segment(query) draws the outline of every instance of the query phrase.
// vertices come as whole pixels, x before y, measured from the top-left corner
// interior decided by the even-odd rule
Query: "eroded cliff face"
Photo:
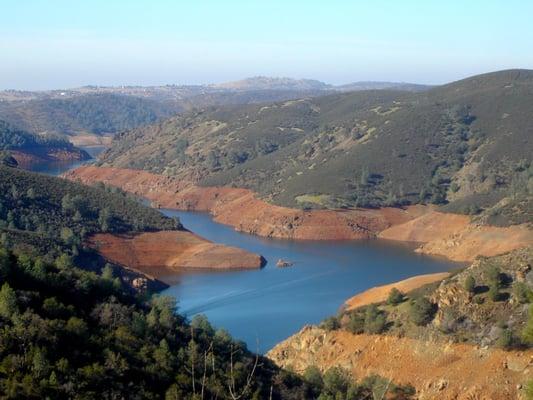
[[[271,359],[279,366],[292,368],[298,372],[303,372],[308,366],[313,365],[324,371],[334,366],[340,366],[346,369],[359,379],[376,373],[397,383],[414,385],[419,399],[466,400],[507,400],[520,398],[522,385],[533,376],[533,351],[509,352],[497,349],[481,348],[473,345],[435,342],[431,340],[421,340],[382,335],[354,334],[344,331],[334,331],[328,332],[320,328],[307,326],[303,328],[300,332],[274,347],[267,355]]]
[[[473,225],[468,216],[437,212],[430,206],[412,206],[402,209],[396,208],[340,210],[317,210],[307,211],[272,205],[260,199],[252,192],[246,189],[222,187],[197,187],[187,181],[181,181],[168,177],[137,170],[113,168],[101,168],[94,166],[84,166],[65,174],[66,179],[79,180],[88,184],[102,182],[119,187],[134,194],[145,197],[158,207],[210,212],[218,222],[233,226],[236,230],[267,237],[320,240],[342,240],[376,238],[422,243],[419,252],[444,256],[455,261],[470,261],[479,255],[490,256],[506,252],[533,243],[533,232],[524,225],[506,228]]]
[[[264,259],[259,255],[236,248],[213,243],[187,231],[161,231],[128,235],[96,234],[89,238],[89,245],[94,248],[104,257],[113,262],[133,270],[141,272],[151,277],[155,277],[165,282],[166,278],[184,269],[210,269],[217,270],[240,269],[258,269],[263,265]]]

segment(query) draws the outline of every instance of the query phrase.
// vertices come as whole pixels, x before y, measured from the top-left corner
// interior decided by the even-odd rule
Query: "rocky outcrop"
[[[314,327],[305,327],[298,333],[273,348],[266,356],[282,367],[289,367],[298,372],[303,372],[308,366],[313,365],[324,371],[334,366],[340,366],[347,369],[358,379],[374,374],[389,378],[396,383],[414,385],[419,399],[464,400],[478,399],[491,400],[502,400],[517,399],[525,382],[533,378],[533,351],[505,351],[497,349],[482,348],[466,344],[442,343],[390,336],[361,334],[355,335],[345,331],[327,331]]]
[[[129,269],[141,272],[150,277],[156,277],[164,282],[171,276],[184,269],[209,269],[218,270],[241,269],[254,269],[261,268],[265,260],[259,255],[236,248],[210,242],[187,231],[161,231],[127,235],[97,234],[90,237],[88,243],[91,247],[95,249],[105,258]]]
[[[267,237],[320,240],[338,240],[378,238],[422,243],[419,252],[444,256],[457,261],[469,261],[480,255],[489,256],[506,252],[533,242],[533,232],[525,226],[515,226],[507,228],[473,225],[468,216],[437,212],[432,207],[420,205],[400,208],[333,210],[316,210],[308,211],[272,205],[260,199],[252,192],[246,189],[222,187],[199,187],[187,182],[138,170],[84,166],[65,174],[66,178],[90,184],[99,181],[115,186],[148,199],[157,207],[210,212],[217,222],[233,226],[236,230]]]

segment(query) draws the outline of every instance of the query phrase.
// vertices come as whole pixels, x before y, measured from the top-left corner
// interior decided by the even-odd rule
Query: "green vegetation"
[[[354,334],[378,333],[425,340],[429,336],[436,339],[441,338],[445,341],[465,342],[485,346],[496,346],[507,350],[529,348],[533,346],[533,283],[530,279],[531,267],[533,260],[533,247],[529,246],[500,256],[479,259],[470,266],[461,271],[457,271],[442,282],[432,283],[404,294],[400,303],[389,300],[343,312],[331,320],[327,319],[325,324],[330,330],[343,329]],[[394,299],[399,299],[395,291]]]
[[[407,400],[412,398],[415,394],[415,389],[410,386],[399,386],[384,378],[374,375],[368,377],[359,382],[355,382],[347,371],[339,367],[334,367],[329,369],[322,375],[316,367],[311,366],[304,372],[304,379],[313,387],[321,390],[314,395],[318,394],[318,400],[342,400],[375,399],[386,398],[392,400]]]
[[[9,155],[9,150],[26,152],[40,156],[45,156],[51,151],[64,151],[78,154],[79,159],[90,158],[83,150],[78,149],[65,139],[56,135],[39,135],[35,134],[15,128],[11,125],[0,119],[0,151],[2,151],[2,160],[6,160]],[[5,162],[0,163],[5,165]]]
[[[0,117],[19,128],[34,132],[49,132],[61,134],[72,134],[88,132],[97,134],[114,133],[146,124],[155,122],[160,118],[169,116],[174,113],[174,109],[159,102],[138,97],[103,93],[99,94],[80,95],[65,99],[48,99],[36,100],[20,103],[7,104],[0,108]]]
[[[404,301],[404,294],[396,288],[392,288],[389,294],[387,301],[388,304],[393,305],[397,305]]]
[[[0,391],[5,399],[25,398],[84,399],[92,398],[169,399],[198,399],[203,392],[204,398],[230,399],[239,396],[246,398],[267,398],[272,390],[274,399],[306,399],[311,388],[296,376],[278,369],[268,360],[250,353],[243,343],[234,341],[226,332],[212,328],[204,317],[197,317],[190,324],[175,312],[175,300],[165,297],[155,297],[147,303],[131,296],[119,285],[113,284],[109,276],[83,271],[60,261],[49,263],[38,257],[33,257],[23,253],[16,255],[0,248],[0,274],[2,282],[0,294]]]
[[[465,290],[471,293],[475,293],[476,285],[476,283],[474,278],[472,275],[468,275],[465,280],[464,282],[464,286]]]
[[[374,376],[357,383],[345,370],[331,369],[322,376],[318,370],[307,370],[303,378],[277,367],[267,359],[249,352],[243,343],[233,340],[224,330],[215,330],[203,316],[197,316],[190,323],[177,313],[174,299],[158,295],[146,301],[129,293],[108,265],[100,275],[76,268],[65,253],[52,261],[20,251],[16,253],[0,248],[0,360],[0,392],[5,399],[32,398],[77,399],[100,398],[155,399],[194,399],[207,398],[230,399],[365,399],[374,393],[388,393],[388,399],[410,399],[414,393],[411,387],[397,386],[382,378]]]
[[[248,105],[236,107],[219,107],[192,112],[160,123],[121,134],[103,160],[103,164],[141,169],[186,178],[194,171],[201,185],[224,185],[250,188],[277,204],[298,207],[315,207],[324,208],[432,203],[442,205],[442,210],[475,215],[479,221],[501,225],[530,222],[533,188],[532,148],[530,137],[533,71],[511,70],[478,76],[418,93],[395,91],[364,91],[262,105]]]
[[[410,307],[409,312],[411,319],[416,325],[425,325],[431,321],[433,316],[435,312],[435,307],[426,297],[420,297],[422,298],[412,300],[410,303]]]
[[[180,229],[179,221],[165,217],[158,211],[145,206],[137,199],[117,189],[100,185],[90,187],[58,178],[46,176],[0,165],[0,191],[4,194],[0,199],[0,240],[5,245],[11,247],[31,246],[44,254],[49,253],[54,257],[63,252],[67,252],[73,256],[78,256],[83,249],[83,241],[88,235],[101,232],[123,233],[133,231]]]

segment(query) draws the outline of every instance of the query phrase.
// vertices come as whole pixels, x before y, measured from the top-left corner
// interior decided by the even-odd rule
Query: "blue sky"
[[[96,0],[0,0],[0,88],[39,89],[73,87],[86,84],[115,85],[129,84],[206,83],[234,80],[249,76],[262,75],[317,79],[332,83],[344,83],[362,80],[387,80],[426,83],[442,83],[478,73],[508,68],[533,68],[533,1],[455,0],[440,1],[426,0],[325,1],[253,0],[244,1]]]

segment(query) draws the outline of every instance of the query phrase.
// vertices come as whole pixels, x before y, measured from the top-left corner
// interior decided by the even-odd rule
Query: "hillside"
[[[405,293],[395,291],[394,287],[408,287],[407,281],[381,287],[389,292],[384,299],[377,288],[367,291],[350,300],[349,304],[358,304],[324,321],[320,327],[306,327],[297,334],[276,346],[268,355],[280,366],[291,367],[296,371],[303,371],[309,364],[324,369],[342,365],[358,377],[376,373],[398,382],[408,382],[415,386],[419,399],[500,399],[523,398],[525,385],[533,379],[530,360],[533,355],[533,304],[533,283],[532,278],[533,248],[529,247],[493,258],[481,258],[464,270]],[[362,301],[374,296],[374,302]]]
[[[212,108],[172,118],[160,123],[120,134],[102,158],[102,165],[142,169],[177,177],[203,186],[234,186],[252,189],[268,201],[285,206],[328,208],[426,203],[447,204],[445,210],[475,214],[484,211],[479,220],[502,224],[531,221],[532,152],[530,110],[533,103],[533,71],[511,70],[477,76],[419,93],[396,91],[365,91],[270,104]]]
[[[90,187],[56,178],[4,166],[0,166],[0,190],[4,195],[0,202],[0,225],[3,241],[17,247],[26,244],[35,245],[42,252],[70,251],[75,254],[81,249],[84,239],[92,234],[105,232],[114,233],[123,233],[135,231],[146,231],[169,230],[180,228],[179,222],[162,216],[158,211],[144,206],[136,199],[116,189],[103,187]]]
[[[51,258],[57,257],[59,253],[69,254],[84,267],[91,270],[101,268],[105,260],[112,263],[133,280],[139,275],[164,281],[166,277],[184,268],[210,269],[261,268],[265,260],[259,255],[236,248],[210,242],[184,229],[178,220],[165,217],[158,211],[143,205],[139,199],[120,190],[102,185],[86,186],[54,177],[46,176],[0,165],[0,190],[5,194],[0,201],[0,240],[5,246],[15,249],[31,249]]]
[[[83,160],[91,158],[85,151],[77,148],[66,140],[60,137],[52,135],[43,136],[31,133],[23,130],[17,129],[5,121],[0,120],[0,151],[5,151],[10,153],[19,163],[47,160],[45,161],[62,160]]]
[[[159,102],[147,99],[130,96],[102,93],[73,96],[69,98],[49,98],[20,102],[0,103],[0,118],[4,119],[20,129],[40,133],[44,132],[49,133],[72,135],[83,133],[108,134],[155,122],[159,119],[174,114],[176,110]]]

